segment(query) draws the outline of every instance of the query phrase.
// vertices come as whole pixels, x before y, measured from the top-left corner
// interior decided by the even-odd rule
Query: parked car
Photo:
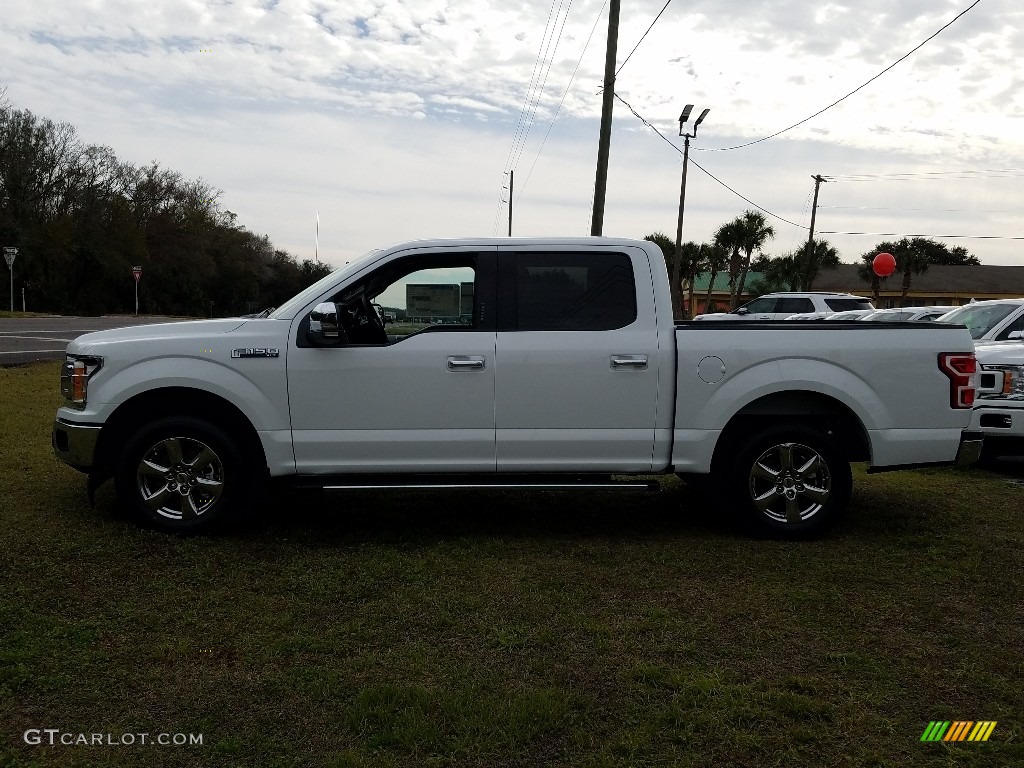
[[[777,292],[763,295],[727,313],[709,313],[698,315],[693,320],[776,320],[785,319],[795,314],[812,313],[829,313],[848,310],[874,310],[873,306],[868,298],[841,293],[817,292]]]
[[[966,325],[975,342],[1012,340],[1024,338],[1024,298],[978,301],[963,305],[935,319],[939,322]]]
[[[738,514],[757,534],[795,538],[821,534],[837,521],[849,503],[852,480],[850,461],[867,462],[872,473],[919,465],[970,463],[981,451],[981,435],[968,431],[974,397],[976,356],[966,329],[947,325],[824,327],[796,323],[674,322],[664,255],[652,242],[610,238],[493,238],[410,242],[383,249],[334,271],[261,319],[227,319],[132,327],[86,334],[68,344],[52,441],[57,457],[89,474],[88,491],[112,477],[122,507],[148,525],[175,533],[194,533],[251,510],[269,477],[335,491],[413,487],[624,488],[618,477],[632,475],[625,487],[648,490],[652,473],[698,476],[711,495],[703,514]],[[437,325],[388,335],[374,306],[384,294],[398,297],[431,280],[474,289],[469,325]]]
[[[1024,342],[995,342],[975,344],[978,363],[978,388],[972,418],[972,427],[985,433],[983,455],[988,458],[1010,454],[1024,454]]]
[[[952,310],[950,306],[919,306],[917,307],[905,307],[882,309],[861,316],[859,320],[874,322],[903,322],[932,321]]]

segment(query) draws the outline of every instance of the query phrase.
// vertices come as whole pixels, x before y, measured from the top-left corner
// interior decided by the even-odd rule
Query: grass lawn
[[[1024,766],[1024,487],[982,470],[932,470],[869,476],[857,470],[851,515],[833,538],[811,543],[757,542],[735,534],[715,509],[672,478],[658,494],[527,492],[277,493],[264,516],[233,535],[183,540],[139,529],[118,517],[109,485],[89,509],[83,477],[51,458],[49,432],[57,403],[58,362],[0,370],[0,766],[909,766]],[[69,734],[202,734],[202,746],[54,746],[25,744],[25,730],[50,728]],[[931,720],[996,720],[999,724],[985,743],[921,743],[921,734]]]

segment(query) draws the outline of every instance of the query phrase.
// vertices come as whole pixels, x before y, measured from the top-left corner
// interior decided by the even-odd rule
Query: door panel
[[[494,401],[495,371],[495,248],[452,248],[440,252],[414,248],[382,263],[371,272],[340,288],[328,299],[337,306],[349,344],[335,347],[312,347],[304,334],[310,312],[299,318],[288,359],[289,395],[296,466],[298,473],[495,471]]]
[[[604,289],[608,274],[600,270],[585,273],[587,254],[561,252],[556,248],[537,249],[519,248],[514,252],[500,252],[499,326],[496,343],[495,421],[498,471],[650,471],[658,394],[659,349],[653,306],[653,285],[646,253],[622,248],[629,280],[637,279],[632,294],[635,306],[628,309],[633,320],[622,327],[599,330],[582,330],[587,325],[606,321],[613,325],[624,319],[620,288]],[[563,290],[550,292],[545,300],[565,303],[568,319],[557,309],[551,312],[530,309],[541,305],[520,293],[530,289],[526,263],[536,274],[551,275],[551,282],[563,281]],[[580,330],[530,330],[533,317],[545,328],[574,323]],[[585,306],[596,291],[598,301],[615,305],[605,308]],[[506,282],[513,281],[516,290],[506,290]],[[536,293],[543,294],[548,288],[539,286]]]
[[[493,332],[441,331],[422,333],[390,346],[292,349],[289,356],[289,388],[297,471],[304,473],[365,472],[493,471],[495,467],[493,415],[495,336]],[[478,363],[477,367],[450,367],[451,359],[470,359]]]

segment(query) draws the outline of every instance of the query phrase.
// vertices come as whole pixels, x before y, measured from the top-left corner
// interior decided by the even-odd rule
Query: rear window
[[[867,310],[873,309],[869,299],[860,297],[855,297],[851,298],[826,298],[825,303],[832,311]]]

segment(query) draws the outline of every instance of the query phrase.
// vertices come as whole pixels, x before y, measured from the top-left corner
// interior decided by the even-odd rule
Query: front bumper
[[[96,449],[101,431],[103,425],[76,423],[59,417],[55,420],[51,437],[51,442],[55,455],[70,466],[84,472],[89,472],[94,466]]]
[[[978,400],[975,405],[969,429],[982,431],[986,436],[1001,437],[1024,438],[1024,403],[1016,406],[989,400]]]
[[[981,431],[964,430],[961,434],[961,439],[955,461],[955,466],[966,466],[975,463],[980,459],[983,447],[984,435]]]

